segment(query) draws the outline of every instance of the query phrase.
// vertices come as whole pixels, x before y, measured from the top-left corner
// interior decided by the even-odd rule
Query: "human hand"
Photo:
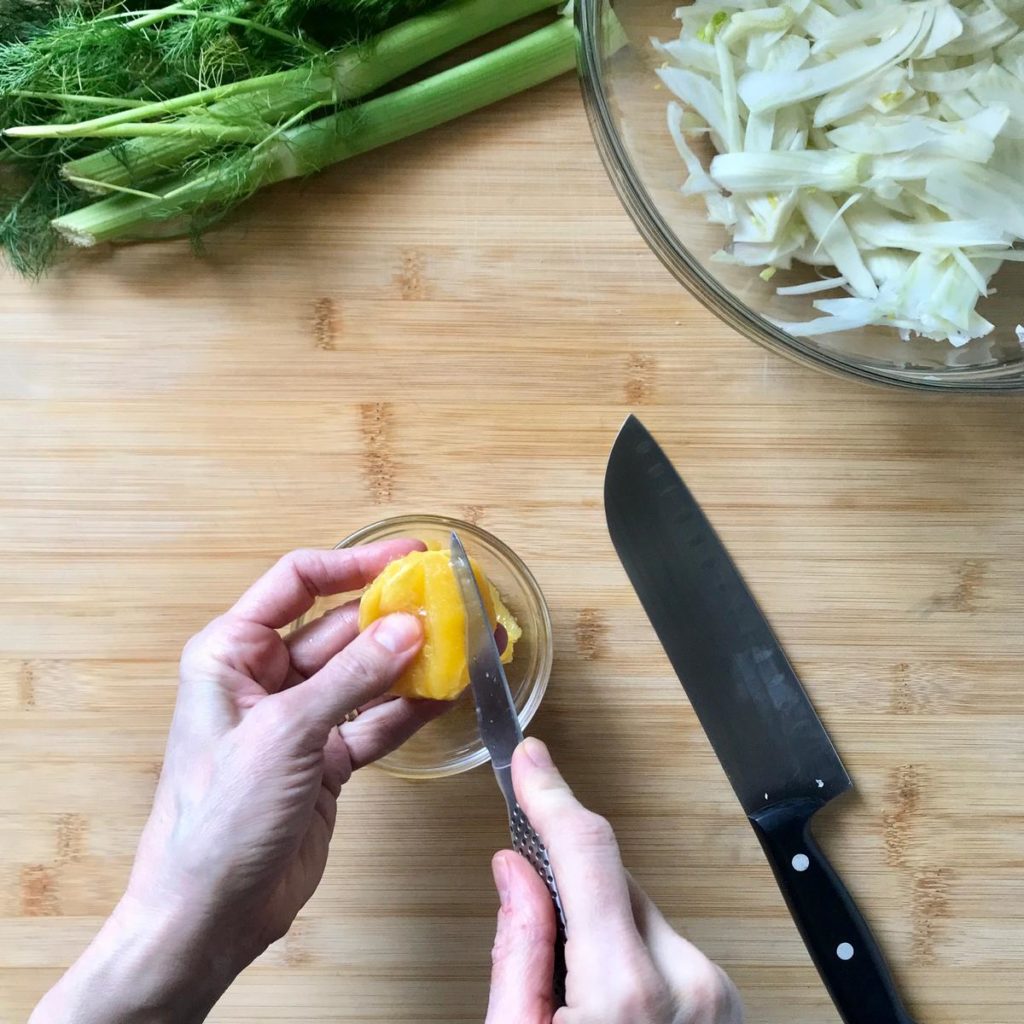
[[[386,617],[358,636],[358,602],[351,602],[283,639],[277,631],[308,610],[317,596],[360,589],[390,561],[422,545],[395,540],[352,550],[295,552],[282,559],[226,613],[188,642],[181,660],[181,685],[153,812],[142,838],[127,895],[142,907],[173,902],[201,910],[225,932],[221,939],[239,946],[249,958],[283,935],[318,884],[325,866],[340,790],[353,771],[395,748],[445,705],[399,699],[380,704],[341,726],[347,714],[384,694],[422,646],[419,620],[406,614]]]
[[[516,750],[512,764],[514,787],[520,803],[548,850],[567,920],[566,965],[566,1006],[555,1011],[552,1004],[554,912],[546,887],[526,860],[509,850],[496,853],[492,866],[501,904],[494,947],[491,991],[485,1024],[742,1024],[742,1010],[738,993],[728,977],[703,954],[674,931],[651,900],[625,871],[610,823],[581,805],[556,769],[544,744],[530,737]]]
[[[317,596],[358,590],[390,561],[422,546],[415,542],[391,541],[348,550],[294,552],[282,559],[226,612],[189,641],[181,658],[180,687],[152,812],[142,835],[126,894],[91,948],[40,1005],[32,1021],[200,1021],[235,975],[270,943],[283,936],[320,881],[325,866],[340,790],[353,771],[391,751],[447,706],[441,702],[380,699],[419,651],[423,632],[414,615],[391,615],[358,634],[358,602],[350,602],[284,638],[277,632],[310,608]],[[350,722],[345,716],[359,708],[367,708]]]

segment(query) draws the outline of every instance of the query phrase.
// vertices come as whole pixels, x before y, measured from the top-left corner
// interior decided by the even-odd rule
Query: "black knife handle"
[[[803,798],[783,801],[749,817],[793,917],[816,966],[845,1024],[914,1024],[903,1005],[877,943],[852,898],[811,834],[810,822],[823,803]]]

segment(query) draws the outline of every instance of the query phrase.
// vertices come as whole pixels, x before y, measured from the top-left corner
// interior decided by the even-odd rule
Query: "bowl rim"
[[[768,321],[719,284],[685,248],[660,213],[624,147],[609,106],[602,72],[600,19],[603,6],[613,6],[609,0],[575,0],[574,9],[577,43],[577,70],[586,113],[599,156],[619,198],[644,240],[669,272],[686,287],[697,300],[745,338],[792,361],[836,376],[888,387],[920,391],[969,394],[1010,394],[1024,390],[1024,368],[1017,378],[979,380],[972,370],[948,370],[949,379],[919,379],[915,370],[902,375],[898,370],[877,370],[812,348]]]
[[[335,550],[367,542],[368,537],[383,528],[396,529],[429,525],[470,535],[495,550],[514,566],[536,598],[544,641],[538,645],[540,662],[534,683],[518,716],[520,727],[524,732],[535,716],[548,689],[554,659],[553,628],[547,600],[536,578],[524,561],[510,546],[487,530],[470,522],[439,514],[417,514],[411,513],[383,518],[356,530],[334,545]],[[390,775],[407,779],[419,780],[445,778],[471,770],[490,761],[490,753],[481,741],[481,748],[459,760],[440,767],[419,768],[401,767],[388,763],[389,754],[374,763],[374,767]]]

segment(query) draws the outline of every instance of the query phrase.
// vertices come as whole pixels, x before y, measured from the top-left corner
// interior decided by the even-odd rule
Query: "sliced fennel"
[[[673,96],[668,109],[668,128],[688,172],[683,193],[702,197],[710,221],[723,225],[731,241],[714,259],[759,269],[764,280],[798,262],[821,268],[822,281],[778,287],[779,295],[807,296],[818,314],[803,322],[779,324],[796,335],[815,336],[877,324],[959,346],[994,329],[975,309],[1002,262],[1024,260],[1024,170],[1024,3],[1014,0],[697,0],[675,12],[683,25],[678,39],[652,42],[665,61],[657,73]],[[845,297],[816,297],[817,292],[846,293]]]

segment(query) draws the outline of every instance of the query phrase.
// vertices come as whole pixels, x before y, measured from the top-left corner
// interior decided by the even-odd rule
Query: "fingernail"
[[[499,854],[492,859],[492,873],[502,908],[507,908],[510,894],[510,873],[505,857]]]
[[[403,653],[411,649],[420,641],[422,634],[419,622],[414,616],[403,613],[395,613],[380,620],[373,634],[373,639],[391,652],[397,654]]]
[[[545,768],[553,768],[554,764],[547,747],[543,742],[533,737],[527,737],[523,744],[523,751],[526,756],[536,767]]]

